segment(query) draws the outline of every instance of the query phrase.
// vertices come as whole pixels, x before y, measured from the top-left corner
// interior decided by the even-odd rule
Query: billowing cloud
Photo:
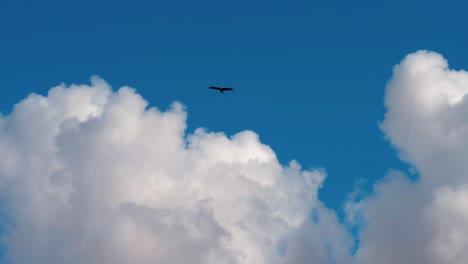
[[[381,126],[392,145],[398,150],[401,158],[409,163],[418,174],[418,179],[412,182],[399,173],[393,173],[375,185],[375,193],[353,206],[365,222],[365,227],[360,236],[360,247],[356,256],[359,263],[464,263],[468,258],[468,100],[468,72],[449,69],[447,61],[436,52],[420,51],[409,55],[399,64],[395,66],[393,75],[387,86],[386,103],[387,112]]]
[[[304,170],[295,160],[286,166],[281,165],[270,147],[260,142],[258,137],[253,131],[243,131],[231,136],[197,129],[191,134],[186,131],[187,112],[179,102],[164,111],[152,107],[131,88],[125,86],[114,92],[104,80],[94,77],[89,85],[62,85],[52,88],[47,96],[31,95],[16,105],[12,112],[0,119],[0,207],[3,227],[2,242],[7,249],[6,257],[13,263],[230,263],[279,264],[332,263],[380,264],[393,263],[464,263],[468,258],[468,101],[468,72],[449,69],[447,61],[438,53],[420,51],[409,55],[394,68],[393,75],[387,85],[385,104],[387,110],[381,128],[402,159],[418,173],[417,180],[410,180],[403,172],[393,171],[375,184],[373,192],[346,204],[346,225],[340,222],[334,211],[325,207],[318,198],[317,194],[325,179],[324,169]],[[356,253],[352,256],[349,250],[355,247],[351,233],[345,226],[360,229]]]
[[[6,258],[13,263],[117,263],[283,263],[347,261],[352,241],[332,211],[324,207],[316,197],[325,177],[324,170],[303,170],[295,160],[285,167],[280,164],[271,148],[261,143],[253,131],[244,131],[229,137],[223,134],[197,129],[191,134],[186,134],[186,111],[180,103],[175,103],[166,111],[148,107],[148,103],[130,87],[123,87],[114,92],[104,80],[94,77],[89,85],[62,85],[52,88],[46,96],[33,94],[17,104],[11,113],[0,119],[0,180],[1,209],[6,219],[1,235],[3,244],[7,249]]]

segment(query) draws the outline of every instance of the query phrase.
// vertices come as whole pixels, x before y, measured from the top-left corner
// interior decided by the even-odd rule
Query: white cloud
[[[47,96],[31,95],[16,105],[11,114],[0,119],[0,193],[9,222],[2,239],[8,248],[7,257],[13,263],[248,263],[255,264],[292,261],[297,264],[302,251],[306,249],[308,259],[314,258],[326,264],[330,258],[348,259],[349,236],[337,220],[334,212],[325,208],[316,197],[325,177],[322,170],[303,170],[294,160],[287,168],[279,164],[273,151],[261,142],[255,132],[243,131],[229,138],[222,133],[213,133],[198,129],[191,135],[185,135],[187,113],[181,104],[175,103],[166,111],[148,107],[147,102],[131,88],[123,87],[114,93],[103,79],[93,77],[90,85],[62,85],[52,88]],[[319,221],[310,222],[309,215],[313,209]]]
[[[428,248],[439,263],[462,263],[468,259],[468,186],[465,184],[458,187],[452,188],[445,186],[436,189],[434,195],[434,199],[426,209],[424,216],[426,217],[430,231],[431,239]]]
[[[192,134],[186,135],[186,111],[180,103],[175,103],[166,111],[148,107],[147,102],[132,89],[125,86],[114,93],[106,82],[94,77],[90,85],[70,86],[61,85],[50,90],[47,96],[31,95],[16,105],[11,114],[0,119],[0,204],[9,221],[2,239],[8,248],[7,257],[14,263],[253,263],[257,264],[350,263],[364,264],[407,263],[465,263],[468,250],[468,121],[468,72],[449,70],[447,61],[440,55],[432,52],[420,51],[409,55],[395,67],[393,75],[388,83],[385,103],[387,110],[381,128],[400,156],[418,172],[419,179],[411,182],[403,173],[393,171],[374,185],[374,192],[366,197],[356,191],[357,202],[350,201],[345,208],[347,224],[360,226],[359,246],[355,256],[350,256],[349,249],[353,247],[352,237],[333,211],[327,208],[318,200],[317,193],[325,178],[324,170],[304,170],[294,160],[287,166],[281,165],[270,147],[261,143],[253,131],[244,131],[232,136],[198,129]]]
[[[464,263],[468,258],[468,197],[466,185],[468,181],[468,164],[465,160],[468,156],[468,103],[466,95],[468,91],[468,72],[449,70],[447,61],[439,54],[426,51],[419,51],[406,57],[399,65],[395,66],[393,75],[387,86],[386,102],[387,112],[381,127],[390,141],[399,151],[401,157],[414,167],[419,174],[419,179],[415,182],[409,182],[402,174],[390,175],[383,181],[375,185],[375,195],[366,198],[358,204],[357,210],[363,217],[367,225],[360,237],[361,244],[357,256],[357,263]]]

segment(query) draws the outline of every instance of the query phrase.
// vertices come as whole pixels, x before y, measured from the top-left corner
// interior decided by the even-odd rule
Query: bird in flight
[[[222,88],[214,86],[210,86],[212,87],[209,87],[209,89],[219,90],[220,92],[224,94],[224,91],[231,91],[235,90],[232,88],[228,88],[226,87]]]

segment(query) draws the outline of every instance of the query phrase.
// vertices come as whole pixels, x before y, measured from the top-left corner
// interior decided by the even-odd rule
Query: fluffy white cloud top
[[[399,64],[394,67],[393,75],[387,86],[386,101],[387,112],[381,127],[391,143],[399,152],[401,158],[409,163],[419,175],[417,180],[412,182],[399,173],[393,173],[375,185],[375,193],[358,203],[349,206],[351,213],[361,215],[367,225],[360,237],[361,245],[356,255],[357,263],[465,263],[468,259],[468,97],[468,72],[449,69],[447,61],[437,53],[425,51],[419,51],[409,55]]]
[[[104,80],[94,77],[89,85],[62,85],[52,88],[47,96],[32,94],[16,105],[11,113],[0,118],[0,205],[3,221],[2,243],[7,249],[6,258],[14,264],[45,263],[239,263],[256,264],[351,263],[364,264],[409,263],[416,264],[465,263],[468,258],[468,91],[468,72],[449,69],[447,61],[438,53],[419,51],[407,56],[396,66],[386,89],[385,105],[387,109],[381,128],[402,159],[412,166],[419,178],[412,182],[403,172],[393,171],[375,184],[373,192],[357,201],[353,199],[346,204],[346,223],[341,223],[333,210],[326,208],[316,195],[325,178],[324,170],[304,170],[294,160],[287,166],[281,165],[270,147],[261,143],[253,131],[244,131],[229,137],[222,133],[214,133],[199,129],[188,135],[186,131],[187,112],[180,103],[175,103],[165,112],[151,106],[131,88],[125,86],[114,92]],[[351,233],[345,226],[360,226],[356,255],[349,254],[354,242]]]
[[[89,85],[62,85],[52,88],[46,96],[33,94],[17,104],[10,114],[0,119],[0,181],[1,209],[7,221],[1,234],[3,245],[7,248],[6,257],[12,263],[90,263],[253,263],[293,263],[314,260],[319,263],[327,263],[331,260],[347,261],[352,240],[332,211],[324,207],[316,197],[325,177],[323,170],[303,170],[295,160],[285,167],[280,164],[271,148],[261,143],[254,132],[244,131],[229,137],[200,129],[189,135],[185,132],[187,114],[181,103],[175,103],[166,111],[148,107],[148,103],[130,87],[123,87],[114,92],[104,80],[94,77]],[[311,221],[312,211],[316,220]]]

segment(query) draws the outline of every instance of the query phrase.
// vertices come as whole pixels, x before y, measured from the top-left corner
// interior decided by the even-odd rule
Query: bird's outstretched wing
[[[231,88],[228,88],[226,87],[221,89],[224,91],[232,91],[235,89]]]
[[[220,90],[221,90],[223,89],[215,86],[210,86],[209,89]]]

